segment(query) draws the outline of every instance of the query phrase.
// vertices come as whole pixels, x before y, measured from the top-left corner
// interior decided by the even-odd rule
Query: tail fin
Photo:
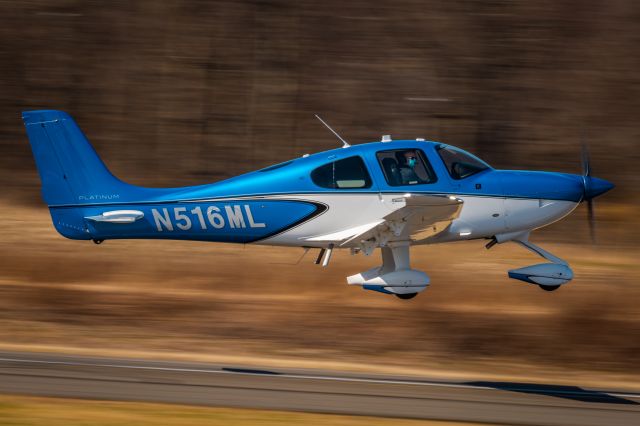
[[[64,112],[52,110],[43,110],[39,111],[25,111],[22,115],[42,183],[42,197],[49,206],[62,205],[73,205],[112,200],[126,184],[119,180],[111,174],[71,116]]]

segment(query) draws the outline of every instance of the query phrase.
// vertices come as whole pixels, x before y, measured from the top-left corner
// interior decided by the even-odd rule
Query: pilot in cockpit
[[[405,185],[417,184],[420,180],[415,171],[415,167],[417,163],[417,153],[413,150],[409,150],[405,151],[400,151],[396,153],[396,158],[398,162],[398,166],[400,173],[402,184]]]

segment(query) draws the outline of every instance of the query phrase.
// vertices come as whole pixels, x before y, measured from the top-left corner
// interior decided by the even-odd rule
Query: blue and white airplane
[[[320,248],[317,264],[328,266],[333,249],[342,248],[369,256],[380,247],[383,265],[346,278],[348,284],[409,299],[429,286],[429,276],[410,267],[410,246],[465,240],[488,239],[487,248],[512,240],[544,258],[547,262],[509,271],[509,277],[539,286],[546,290],[554,290],[573,279],[573,273],[566,262],[528,241],[531,231],[550,224],[569,214],[584,200],[591,210],[593,198],[613,188],[612,183],[591,176],[588,158],[583,157],[583,175],[533,171],[496,170],[480,159],[456,147],[422,139],[396,141],[384,135],[381,141],[351,146],[343,140],[343,147],[298,158],[212,184],[179,188],[144,188],[125,183],[111,174],[73,119],[61,110],[26,111],[22,115],[42,183],[42,195],[49,208],[55,229],[66,238],[99,242],[110,239],[169,239]]]

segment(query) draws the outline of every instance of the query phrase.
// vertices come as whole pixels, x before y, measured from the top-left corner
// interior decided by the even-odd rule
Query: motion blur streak
[[[0,345],[17,350],[48,350],[130,354],[159,352],[196,359],[234,356],[274,363],[339,364],[374,370],[410,369],[509,375],[517,383],[525,375],[538,383],[615,383],[595,386],[613,389],[638,386],[640,347],[640,265],[640,175],[637,170],[640,159],[640,57],[636,53],[640,34],[638,3],[634,1],[380,1],[156,1],[116,2],[35,0],[27,2],[0,2]],[[76,118],[113,174],[133,184],[157,187],[191,185],[215,181],[309,153],[341,146],[314,117],[317,112],[353,145],[389,134],[396,139],[422,137],[449,143],[475,153],[495,167],[580,173],[580,141],[588,142],[594,175],[615,183],[616,190],[597,200],[597,245],[591,245],[582,205],[572,216],[537,233],[534,239],[576,267],[574,283],[564,291],[550,294],[510,282],[504,271],[536,258],[506,245],[484,251],[482,242],[419,248],[412,257],[415,267],[428,270],[435,284],[425,296],[409,304],[350,289],[342,281],[352,271],[374,266],[378,260],[335,253],[331,269],[317,271],[310,253],[296,266],[302,250],[273,251],[262,247],[233,247],[181,242],[109,241],[99,247],[58,238],[39,195],[40,184],[19,112],[44,108],[66,110]],[[5,376],[1,385],[16,389],[17,376]]]
[[[640,393],[618,393],[574,387],[496,382],[440,382],[403,377],[348,375],[317,370],[273,370],[200,364],[156,362],[137,360],[87,358],[1,353],[0,376],[11,380],[11,385],[5,385],[7,380],[0,381],[0,391],[10,390],[22,394],[126,400],[133,400],[294,410],[348,414],[467,421],[471,420],[490,423],[528,425],[627,425],[635,422],[640,414]]]

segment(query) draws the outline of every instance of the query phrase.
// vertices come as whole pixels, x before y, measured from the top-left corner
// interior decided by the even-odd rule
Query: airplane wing
[[[404,240],[421,241],[442,232],[459,215],[463,202],[459,198],[436,195],[416,195],[410,194],[405,196],[401,196],[392,200],[394,205],[400,205],[400,207],[377,221],[323,235],[311,237],[306,239],[308,241],[332,243],[339,247],[355,246],[361,243],[374,240],[379,244],[383,245],[392,240]]]

